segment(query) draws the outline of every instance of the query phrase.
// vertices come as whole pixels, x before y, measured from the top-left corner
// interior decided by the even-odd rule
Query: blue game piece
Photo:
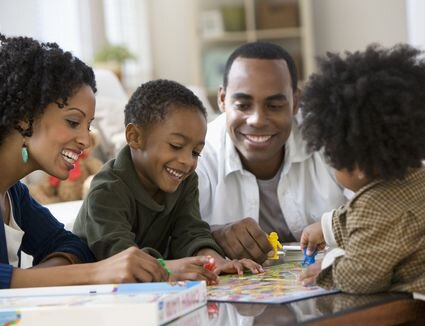
[[[307,255],[306,251],[307,249],[308,248],[304,248],[304,259],[302,263],[302,266],[306,266],[304,265],[310,266],[310,265],[315,263],[315,256],[317,255],[318,251],[318,249],[315,250],[311,255]]]

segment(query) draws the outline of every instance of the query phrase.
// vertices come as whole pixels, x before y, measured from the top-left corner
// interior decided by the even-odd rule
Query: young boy
[[[176,82],[165,80],[156,80],[144,84],[138,88],[130,99],[125,109],[126,138],[128,145],[120,151],[116,159],[109,161],[93,179],[89,195],[84,202],[74,226],[74,232],[87,241],[97,259],[109,257],[132,246],[136,246],[158,258],[163,256],[172,260],[165,262],[175,279],[202,279],[217,283],[217,275],[220,271],[242,273],[245,267],[256,273],[262,270],[261,266],[250,260],[228,261],[223,258],[221,249],[212,238],[209,225],[200,218],[198,198],[198,183],[195,171],[198,158],[203,148],[207,125],[206,111],[199,99],[189,90]],[[208,255],[216,259],[215,273],[204,266],[209,260]],[[195,255],[199,257],[181,258]]]
[[[326,156],[337,171],[336,177],[343,186],[356,192],[355,196],[344,206],[334,211],[332,216],[306,228],[301,236],[301,246],[312,251],[318,246],[328,245],[332,248],[338,246],[327,254],[321,264],[314,264],[301,278],[305,284],[315,282],[324,288],[337,288],[348,293],[369,293],[387,291],[425,292],[425,168],[422,162],[425,158],[425,63],[422,52],[406,45],[399,45],[387,50],[377,45],[371,45],[363,52],[347,53],[345,57],[331,53],[321,61],[321,72],[313,76],[305,89],[302,101],[304,120],[303,133],[311,149],[318,150],[323,147]]]

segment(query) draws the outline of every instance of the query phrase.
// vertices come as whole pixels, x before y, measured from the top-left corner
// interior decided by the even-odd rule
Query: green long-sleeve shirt
[[[150,196],[141,183],[131,159],[130,149],[127,145],[118,155],[116,159],[107,162],[93,179],[88,197],[84,201],[75,222],[73,231],[86,241],[98,260],[107,258],[132,246],[136,246],[157,256],[162,255],[169,259],[173,259],[191,256],[201,249],[206,247],[211,248],[222,254],[221,249],[212,238],[209,225],[200,218],[198,195],[198,179],[195,173],[185,179],[175,192],[165,194],[163,204],[159,204]]]

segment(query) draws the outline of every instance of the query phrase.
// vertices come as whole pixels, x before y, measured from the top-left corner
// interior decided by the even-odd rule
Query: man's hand
[[[251,259],[258,263],[262,264],[267,258],[268,253],[273,250],[267,238],[266,233],[262,230],[254,219],[250,218],[245,218],[237,222],[224,225],[214,225],[211,227],[213,232],[212,233],[216,242],[222,247],[227,257],[234,259],[239,259],[246,258]]]
[[[312,224],[305,227],[302,233],[300,241],[300,245],[301,249],[307,248],[307,252],[306,250],[307,255],[312,255],[316,249],[320,250],[324,249],[326,245],[323,234],[321,223],[317,222]]]

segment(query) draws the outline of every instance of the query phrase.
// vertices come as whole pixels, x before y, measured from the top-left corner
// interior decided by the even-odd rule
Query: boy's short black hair
[[[131,97],[125,108],[125,125],[132,123],[148,128],[155,123],[163,121],[172,105],[187,107],[191,109],[196,108],[207,118],[206,110],[199,98],[190,90],[184,86],[174,81],[162,79],[155,80],[147,82],[138,87]]]
[[[397,45],[391,48],[384,48],[374,43],[363,52],[346,53],[345,57],[337,54],[328,53],[326,57],[320,60],[320,72],[313,75],[303,90],[301,105],[304,117],[303,134],[311,150],[318,150],[324,147],[324,153],[335,168],[352,170],[356,163],[370,178],[382,178],[386,180],[403,178],[409,168],[420,167],[425,154],[425,63],[422,57],[423,52],[408,45]]]
[[[60,107],[67,104],[67,100],[84,84],[88,85],[96,92],[95,78],[92,69],[69,52],[65,52],[55,43],[41,43],[31,38],[25,37],[7,37],[1,34],[0,35],[0,145],[13,128],[19,130],[24,136],[32,136],[32,122],[43,114],[44,110],[50,103],[57,102]],[[28,129],[22,130],[17,123],[26,119],[30,125]]]
[[[288,52],[278,45],[273,43],[267,42],[262,42],[258,41],[244,44],[236,49],[234,51],[229,57],[226,63],[224,71],[223,84],[224,89],[226,89],[228,84],[228,78],[229,72],[234,61],[238,58],[262,59],[268,60],[284,60],[287,64],[291,79],[291,85],[294,92],[297,90],[298,84],[298,78],[296,66],[294,60]]]

